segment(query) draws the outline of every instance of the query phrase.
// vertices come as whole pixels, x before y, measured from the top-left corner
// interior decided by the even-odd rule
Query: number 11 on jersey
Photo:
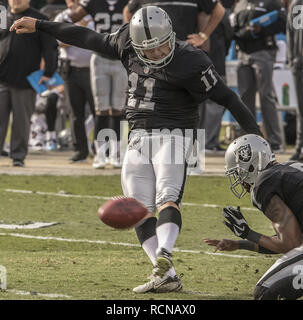
[[[210,66],[206,71],[202,72],[202,75],[201,80],[205,86],[205,91],[207,92],[213,87],[214,87],[218,80],[215,76]]]

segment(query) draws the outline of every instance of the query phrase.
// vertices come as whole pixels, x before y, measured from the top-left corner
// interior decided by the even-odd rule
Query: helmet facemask
[[[248,192],[250,192],[253,185],[252,179],[251,174],[247,169],[241,168],[239,165],[226,171],[226,176],[228,176],[230,184],[230,188],[236,197],[240,199],[241,198]],[[250,170],[254,171],[254,169],[252,165]]]
[[[175,34],[176,33],[172,32],[167,37],[161,40],[157,38],[142,41],[142,45],[134,44],[136,43],[131,42],[134,49],[138,57],[143,63],[149,67],[154,68],[156,69],[161,68],[169,64],[173,57],[175,46]],[[148,59],[145,55],[144,50],[148,50],[156,48],[165,44],[168,43],[170,50],[169,54],[164,57],[163,58],[158,60],[154,60]]]

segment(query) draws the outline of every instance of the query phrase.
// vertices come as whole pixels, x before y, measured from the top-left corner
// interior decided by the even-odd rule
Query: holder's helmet
[[[259,172],[265,168],[269,163],[275,160],[275,156],[272,152],[268,142],[260,136],[252,134],[248,134],[235,139],[229,146],[225,154],[225,158],[226,170],[225,174],[229,177],[231,190],[238,198],[242,198],[251,188],[255,182]]]

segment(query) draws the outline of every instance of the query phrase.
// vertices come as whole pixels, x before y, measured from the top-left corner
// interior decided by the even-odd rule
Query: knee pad
[[[172,206],[171,206],[164,208],[159,214],[159,218],[157,223],[157,227],[158,227],[163,224],[168,223],[172,223],[176,224],[179,228],[180,232],[181,231],[182,223],[182,218],[181,214],[179,210]]]
[[[135,227],[135,230],[139,241],[141,245],[147,240],[152,237],[156,235],[156,225],[157,221],[156,217],[152,217],[148,218],[142,223],[138,226]]]

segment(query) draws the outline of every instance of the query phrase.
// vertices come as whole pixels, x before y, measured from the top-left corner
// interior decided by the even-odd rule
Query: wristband
[[[246,240],[238,240],[239,245],[239,249],[249,250],[250,251],[255,251],[254,248],[255,248],[255,244],[253,242]]]
[[[262,235],[250,229],[246,237],[246,239],[255,243],[258,244],[259,240],[261,236]]]

